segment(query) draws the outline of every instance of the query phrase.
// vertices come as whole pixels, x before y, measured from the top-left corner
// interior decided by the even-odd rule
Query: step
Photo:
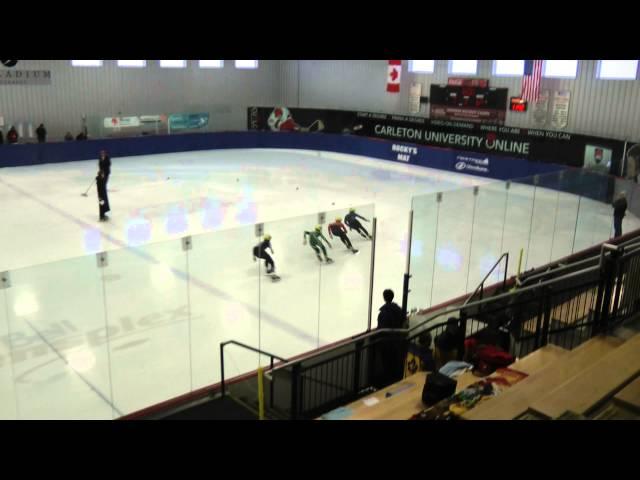
[[[605,355],[619,347],[619,340],[606,337],[595,337],[572,351],[567,352],[564,356],[534,372],[528,377],[500,395],[485,402],[463,415],[463,419],[474,420],[508,420],[513,419],[523,414],[533,402],[560,386],[569,379],[598,361]],[[566,408],[561,413],[570,409]],[[511,368],[517,369],[515,365]]]
[[[569,351],[556,345],[549,344],[514,362],[509,368],[513,369],[526,374],[531,375],[569,353]]]
[[[630,409],[640,412],[640,376],[632,382],[614,396],[614,402]]]
[[[556,418],[568,409],[579,414],[587,415],[589,411],[615,393],[617,389],[640,374],[640,334],[637,334],[587,368],[569,378],[551,392],[531,403],[530,408],[536,412],[552,419]]]

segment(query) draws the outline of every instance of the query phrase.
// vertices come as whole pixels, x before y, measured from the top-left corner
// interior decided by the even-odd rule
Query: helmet
[[[321,225],[317,225],[315,228],[316,231],[320,232],[322,230],[322,226]]]
[[[350,208],[349,211],[351,213],[355,212],[355,208]]]
[[[267,234],[264,236],[264,240],[268,241],[271,240],[272,236],[271,238],[271,235]]]
[[[335,220],[337,223],[338,221],[338,223],[342,221],[342,218],[341,217],[337,217]]]

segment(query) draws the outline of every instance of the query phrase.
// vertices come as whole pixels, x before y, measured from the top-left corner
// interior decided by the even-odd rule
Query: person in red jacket
[[[355,254],[359,250],[354,249],[347,235],[347,230],[340,217],[335,219],[335,222],[328,225],[328,232],[331,239],[333,239],[333,235],[337,236],[350,251]]]
[[[7,135],[7,143],[10,144],[14,144],[18,142],[18,138],[19,138],[18,134],[14,126],[12,126],[8,132]]]

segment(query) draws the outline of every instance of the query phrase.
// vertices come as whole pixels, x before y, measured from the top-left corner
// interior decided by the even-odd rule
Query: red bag
[[[489,373],[495,371],[496,369],[506,367],[514,362],[513,356],[499,348],[492,345],[482,345],[476,348],[474,359],[474,363],[480,371]]]

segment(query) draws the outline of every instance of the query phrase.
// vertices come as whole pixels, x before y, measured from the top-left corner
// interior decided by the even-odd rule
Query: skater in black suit
[[[104,221],[108,220],[106,213],[110,211],[108,196],[107,197],[106,179],[105,175],[103,171],[99,171],[96,179],[96,183],[99,202],[99,213],[100,215],[99,220]]]
[[[272,257],[268,254],[266,250],[270,249],[272,254],[274,253],[273,249],[271,245],[270,241],[272,237],[268,234],[264,236],[264,240],[253,248],[253,257],[254,263],[258,259],[264,259],[267,269],[266,274],[275,274],[275,265]]]
[[[356,230],[363,238],[369,239],[373,238],[369,234],[367,230],[361,224],[358,219],[359,218],[367,222],[370,221],[365,218],[361,216],[356,213],[354,208],[351,208],[347,214],[344,219],[346,225],[352,230]]]

